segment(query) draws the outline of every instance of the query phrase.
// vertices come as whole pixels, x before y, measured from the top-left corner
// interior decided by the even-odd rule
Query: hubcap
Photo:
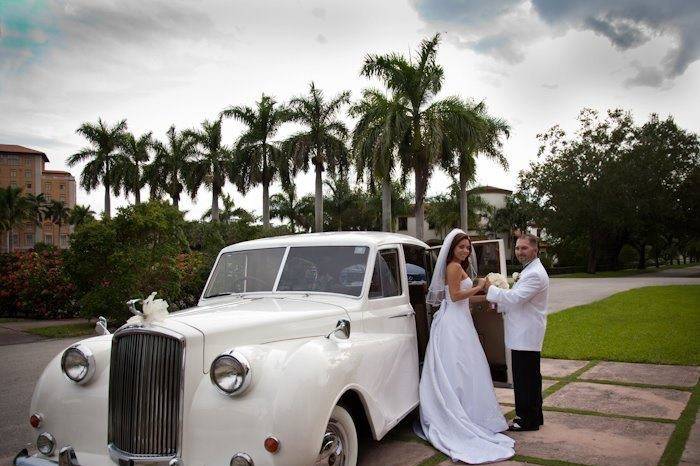
[[[345,446],[347,443],[347,435],[343,426],[334,419],[330,419],[321,443],[321,448],[316,462],[313,466],[345,466],[346,462],[345,453]]]

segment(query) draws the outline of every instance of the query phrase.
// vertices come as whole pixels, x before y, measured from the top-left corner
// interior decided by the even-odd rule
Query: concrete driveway
[[[677,285],[700,285],[700,265],[681,269],[671,269],[639,276],[608,278],[550,278],[549,313],[554,313],[570,307],[586,304],[605,298],[613,294],[635,288],[650,286]]]

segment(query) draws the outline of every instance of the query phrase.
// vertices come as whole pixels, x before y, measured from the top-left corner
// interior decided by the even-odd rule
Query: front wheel
[[[317,460],[314,466],[356,466],[358,454],[358,441],[357,434],[354,422],[347,410],[340,406],[335,406],[332,412],[325,431],[321,444],[321,449]]]

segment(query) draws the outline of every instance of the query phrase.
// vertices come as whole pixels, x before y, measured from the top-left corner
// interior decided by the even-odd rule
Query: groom
[[[548,299],[549,278],[538,257],[538,237],[528,234],[523,234],[518,238],[515,249],[516,256],[524,267],[513,287],[508,290],[500,289],[486,281],[487,301],[499,304],[498,309],[504,316],[506,347],[511,350],[511,355],[516,411],[516,417],[508,430],[515,431],[525,431],[538,430],[543,423],[542,404],[542,380],[540,370],[540,356],[546,325],[546,311]]]

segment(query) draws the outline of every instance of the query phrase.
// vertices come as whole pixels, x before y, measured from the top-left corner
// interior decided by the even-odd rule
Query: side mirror
[[[101,335],[106,335],[110,334],[109,330],[107,328],[107,320],[104,316],[100,316],[95,326],[95,330],[96,334]]]
[[[325,337],[329,340],[332,335],[336,338],[345,340],[349,338],[351,331],[351,325],[349,320],[343,319],[339,320],[334,330]]]

